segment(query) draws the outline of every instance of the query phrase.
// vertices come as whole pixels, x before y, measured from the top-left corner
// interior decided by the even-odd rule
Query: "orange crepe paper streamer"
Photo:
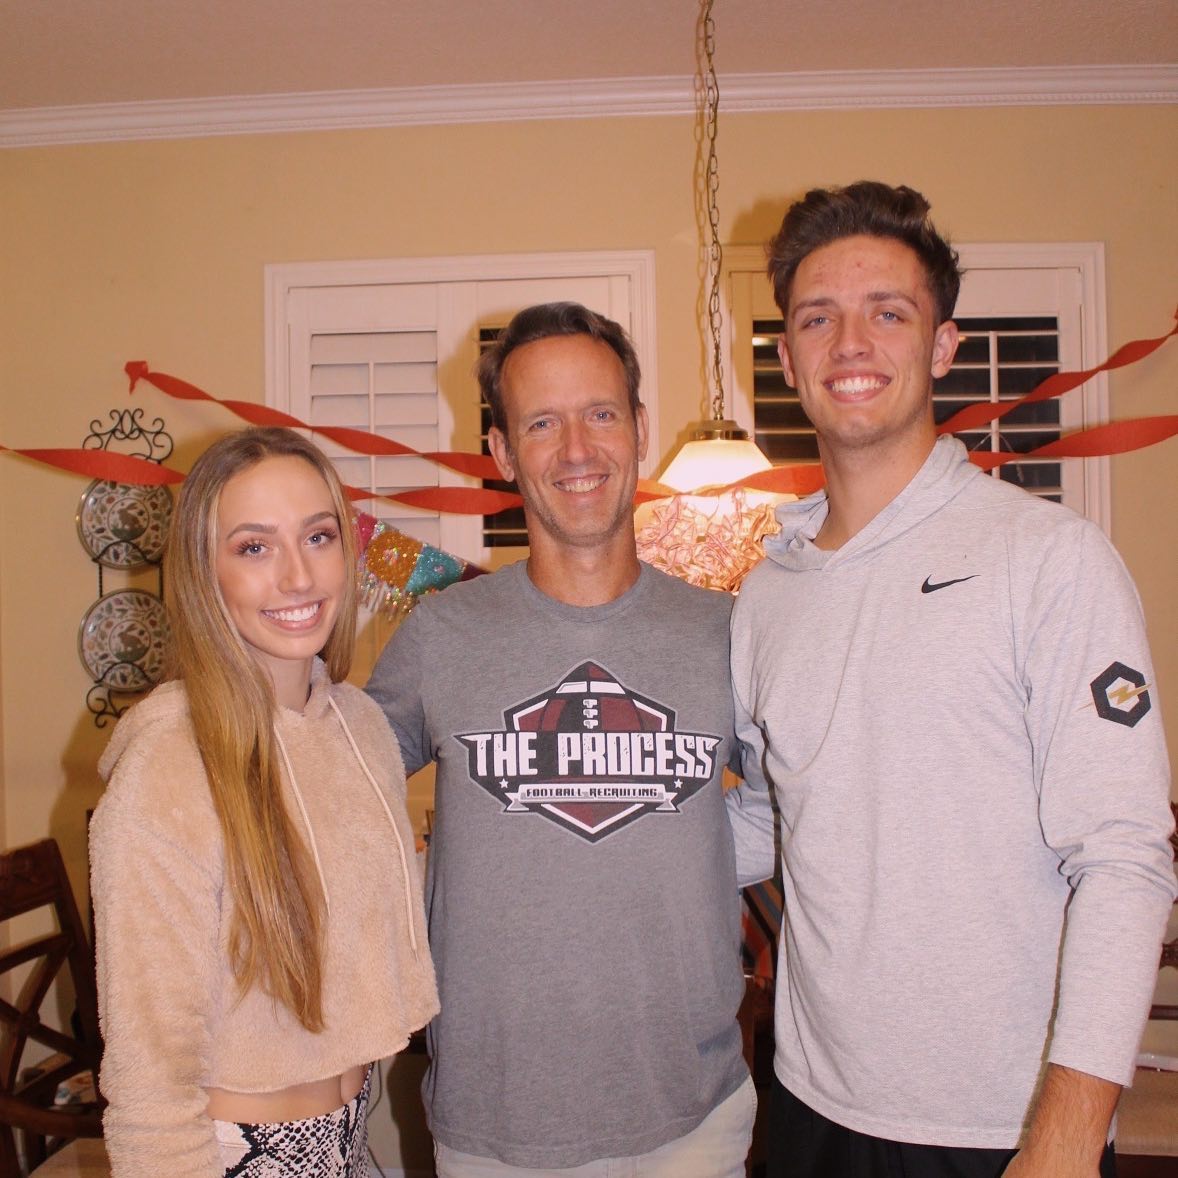
[[[198,387],[176,377],[151,371],[146,361],[129,361],[124,366],[132,395],[138,382],[143,379],[172,398],[187,400],[202,400],[223,406],[252,425],[275,426],[309,430],[333,441],[354,452],[369,456],[420,457],[457,472],[482,479],[498,479],[499,473],[490,456],[451,452],[421,452],[390,439],[365,431],[345,427],[313,426],[279,410],[258,403],[216,398]]]
[[[1067,435],[1026,453],[995,452],[970,452],[970,460],[983,469],[990,470],[1010,462],[1031,458],[1087,458],[1129,452],[1153,445],[1178,435],[1178,415],[1164,415],[1110,423]]]
[[[78,449],[15,449],[0,445],[0,451],[16,454],[59,469],[93,478],[128,484],[154,486],[179,484],[184,476],[180,473],[148,459],[100,450]]]
[[[181,484],[185,476],[180,472],[150,460],[114,452],[84,449],[19,449],[0,445],[0,451],[19,455],[67,472],[129,485],[156,486]],[[491,515],[523,503],[519,496],[511,493],[481,488],[424,488],[389,494],[380,494],[346,486],[345,490],[351,500],[378,498],[411,506],[453,514]]]
[[[356,501],[372,498],[380,498],[410,506],[451,514],[492,515],[522,504],[522,499],[517,494],[482,488],[451,488],[447,487],[425,488],[383,495],[360,488],[345,486],[345,492],[351,500]]]
[[[821,488],[825,481],[823,469],[820,463],[807,463],[782,466],[759,472],[727,485],[694,489],[688,492],[681,492],[655,481],[639,480],[635,503],[644,503],[685,494],[697,496],[720,497],[727,493],[742,489],[805,496]]]
[[[1155,339],[1129,341],[1103,363],[1085,371],[1054,373],[1022,398],[1005,402],[987,402],[967,406],[938,426],[938,434],[954,433],[986,424],[1002,417],[1023,405],[1058,397],[1078,387],[1097,374],[1132,364],[1152,353],[1178,332],[1178,311],[1175,311],[1175,327],[1163,336]]]

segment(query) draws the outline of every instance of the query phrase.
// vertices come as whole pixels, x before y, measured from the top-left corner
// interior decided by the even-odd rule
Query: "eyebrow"
[[[246,521],[237,525],[226,534],[225,539],[230,539],[235,535],[242,532],[261,533],[269,536],[277,533],[278,528],[274,525]],[[307,516],[301,521],[300,528],[305,528],[323,520],[328,519],[338,522],[338,518],[334,511],[324,511]]]
[[[892,301],[901,301],[919,311],[919,304],[914,297],[901,290],[882,290],[868,293],[865,299],[872,303],[880,303]],[[795,304],[791,310],[791,317],[800,311],[828,307],[835,305],[836,301],[832,296],[817,296],[812,298],[801,300]]]

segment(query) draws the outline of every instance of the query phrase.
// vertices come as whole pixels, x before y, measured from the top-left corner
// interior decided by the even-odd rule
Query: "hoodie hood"
[[[124,753],[139,735],[155,725],[163,723],[171,724],[181,720],[188,726],[188,704],[186,690],[182,680],[175,680],[159,685],[146,697],[127,710],[120,719],[98,763],[98,770],[104,781],[108,781]],[[276,729],[280,730],[287,725],[318,721],[328,709],[331,683],[325,664],[315,657],[312,667],[310,695],[302,713],[281,707],[276,708]]]
[[[146,697],[127,710],[118,721],[105,750],[98,761],[98,772],[104,781],[109,781],[124,754],[139,737],[153,726],[188,720],[188,708],[186,692],[182,681],[169,681],[157,687]]]
[[[834,567],[865,559],[939,510],[976,477],[984,477],[981,470],[969,462],[965,446],[951,435],[938,438],[924,463],[906,487],[861,530],[839,549],[833,551],[816,548],[814,540],[828,514],[828,500],[824,490],[803,499],[780,504],[775,513],[782,530],[764,542],[766,556],[783,567],[797,572]]]

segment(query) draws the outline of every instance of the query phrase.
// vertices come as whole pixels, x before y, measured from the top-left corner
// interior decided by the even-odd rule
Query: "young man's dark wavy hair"
[[[791,286],[799,264],[812,252],[843,238],[857,235],[897,239],[910,247],[921,261],[938,313],[938,324],[952,318],[959,290],[961,274],[957,252],[938,233],[929,216],[930,205],[922,194],[906,186],[893,187],[881,182],[863,180],[842,188],[813,189],[787,209],[779,231],[767,245],[768,275],[773,285],[775,300],[783,315],[787,317]]]

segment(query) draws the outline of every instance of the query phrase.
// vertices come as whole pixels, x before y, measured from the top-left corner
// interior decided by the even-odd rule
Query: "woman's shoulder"
[[[202,758],[196,744],[183,683],[170,682],[159,687],[123,714],[99,763],[99,772],[108,781],[95,818],[117,822],[117,815],[134,822],[157,823],[173,831],[191,826],[193,834],[202,829],[215,829],[216,819]]]
[[[186,691],[181,681],[170,681],[155,688],[150,694],[123,713],[98,764],[99,771],[108,781],[125,757],[143,752],[162,740],[172,743],[178,736],[194,744]]]

